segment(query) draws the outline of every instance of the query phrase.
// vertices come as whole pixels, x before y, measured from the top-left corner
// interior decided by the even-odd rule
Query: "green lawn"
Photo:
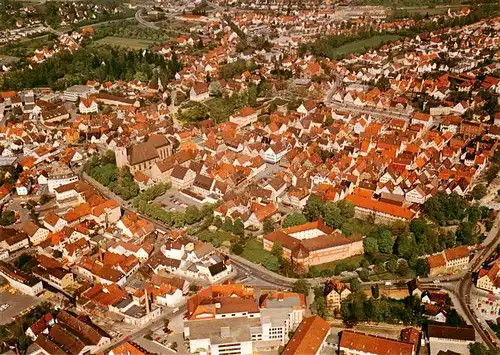
[[[337,264],[341,263],[348,264],[356,264],[358,268],[360,266],[359,265],[364,257],[362,256],[364,255],[358,255],[352,257],[327,263],[323,264],[315,265],[315,267],[319,269],[321,272],[321,270],[330,269],[335,270]]]
[[[243,252],[240,256],[248,260],[258,264],[262,264],[267,257],[272,254],[268,251],[263,250],[263,244],[258,240],[254,238],[247,240]]]
[[[148,40],[128,38],[109,36],[98,40],[94,43],[99,44],[110,45],[130,48],[131,49],[145,49],[151,46],[155,42]]]
[[[385,42],[398,40],[401,36],[393,35],[382,35],[380,36],[376,36],[361,40],[356,41],[343,45],[332,50],[331,52],[333,57],[339,57],[346,56],[353,53],[365,53],[366,49],[372,47],[376,47]]]

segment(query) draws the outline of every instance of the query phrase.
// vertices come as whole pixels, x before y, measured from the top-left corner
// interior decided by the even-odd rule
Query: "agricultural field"
[[[376,36],[361,40],[356,41],[343,45],[332,50],[333,56],[337,57],[341,57],[346,56],[353,53],[363,53],[368,49],[366,48],[376,47],[384,42],[397,41],[400,37],[396,35],[382,35],[380,36]]]
[[[149,40],[139,39],[125,38],[119,37],[109,36],[103,38],[96,41],[95,44],[111,45],[115,46],[124,47],[135,50],[140,49],[145,49],[150,47],[154,42]]]

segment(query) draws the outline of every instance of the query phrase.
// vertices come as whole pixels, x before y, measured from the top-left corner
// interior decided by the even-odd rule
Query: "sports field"
[[[109,36],[103,38],[96,41],[97,44],[101,44],[117,46],[126,47],[132,49],[145,49],[154,43],[153,41],[140,39],[136,39],[117,37]]]

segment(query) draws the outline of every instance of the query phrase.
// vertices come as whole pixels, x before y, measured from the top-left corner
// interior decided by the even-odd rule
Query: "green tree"
[[[417,238],[424,234],[427,234],[429,227],[426,221],[422,219],[415,219],[410,222],[409,228],[410,230]]]
[[[497,177],[499,172],[500,172],[500,165],[498,164],[492,164],[486,171],[485,173],[485,177],[488,183],[490,183]]]
[[[388,230],[383,230],[380,234],[378,240],[377,239],[378,244],[378,248],[381,253],[392,254],[393,252],[394,241],[392,237],[392,233]]]
[[[380,294],[379,287],[377,283],[376,285],[372,286],[371,289],[372,297],[376,299],[379,298]]]
[[[293,285],[292,290],[294,292],[303,294],[307,296],[309,292],[310,286],[306,279],[300,278],[302,279],[297,280]]]
[[[283,228],[287,228],[307,223],[307,220],[305,216],[301,213],[294,213],[287,215],[283,222],[282,226]]]
[[[414,268],[417,275],[420,276],[424,277],[427,276],[428,271],[428,267],[427,263],[425,259],[417,259],[416,263]]]
[[[368,269],[364,268],[362,268],[362,269],[358,271],[359,278],[364,282],[370,281],[369,280],[369,273]]]
[[[275,256],[279,259],[281,259],[283,256],[283,247],[281,243],[275,242],[277,243],[274,243],[272,248],[271,250],[271,254]]]
[[[193,224],[199,221],[200,219],[200,212],[196,206],[194,205],[190,205],[186,208],[185,213],[185,219],[187,224]]]
[[[495,348],[496,349],[488,349],[484,344],[477,342],[468,345],[468,350],[469,348],[470,355],[500,355],[500,350]]]
[[[374,254],[378,252],[379,250],[379,248],[378,243],[376,239],[372,237],[368,237],[363,240],[364,250],[366,254]]]
[[[398,261],[396,258],[392,258],[386,263],[386,267],[389,272],[394,273],[397,271],[398,267]]]
[[[323,212],[323,216],[326,224],[336,229],[340,228],[345,220],[341,213],[341,212],[340,208],[333,202],[329,202],[324,205]]]
[[[348,220],[342,224],[341,230],[344,235],[349,236],[353,234],[355,229],[354,223],[352,221]]]
[[[471,192],[471,196],[472,196],[474,200],[479,200],[483,198],[487,193],[487,189],[485,185],[481,184],[476,184],[478,185],[475,185]]]
[[[242,236],[244,233],[244,225],[240,218],[239,218],[235,220],[233,227],[233,233],[237,235]]]
[[[358,278],[351,278],[349,282],[350,286],[350,290],[353,292],[355,292],[359,291],[361,287],[361,283]]]
[[[474,224],[473,224],[469,222],[461,222],[456,232],[456,238],[457,242],[463,245],[472,245],[477,243],[477,236],[475,232],[474,231]]]
[[[233,232],[233,225],[232,221],[230,217],[225,217],[224,222],[222,228],[224,231],[229,232]]]
[[[263,223],[263,230],[265,234],[268,234],[274,231],[274,225],[273,221],[269,218],[266,218]]]
[[[317,195],[313,194],[311,194],[307,201],[303,211],[304,216],[310,221],[321,218],[323,214],[324,201]]]
[[[277,257],[273,255],[270,255],[266,257],[263,262],[263,266],[267,268],[268,270],[273,271],[275,272],[279,270],[280,265],[279,261]]]
[[[223,225],[222,219],[218,216],[216,217],[215,217],[213,221],[213,225],[217,228],[220,229]]]
[[[405,276],[408,274],[409,268],[408,264],[406,260],[401,260],[398,262],[397,271],[397,272],[399,275],[404,277]]]
[[[6,210],[1,213],[0,221],[0,225],[4,226],[8,226],[14,224],[16,220],[15,214],[13,211],[9,210]]]
[[[243,245],[239,242],[235,243],[234,243],[231,248],[232,252],[237,255],[241,255],[243,253],[244,249]]]

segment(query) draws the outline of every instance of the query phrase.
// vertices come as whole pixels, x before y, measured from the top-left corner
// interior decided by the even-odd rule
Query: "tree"
[[[385,91],[389,90],[391,86],[390,82],[388,78],[384,76],[382,76],[376,83],[376,87],[381,91]]]
[[[266,218],[263,223],[263,230],[265,234],[268,234],[274,231],[274,225],[273,221],[269,218]]]
[[[5,211],[1,213],[0,221],[0,225],[4,226],[8,226],[14,224],[16,220],[15,214],[13,211],[9,210],[5,210]]]
[[[281,259],[283,256],[283,247],[281,243],[275,242],[277,243],[274,243],[271,250],[271,254],[275,256],[279,259]]]
[[[353,234],[355,229],[352,221],[346,220],[342,225],[341,229],[344,235],[349,236]]]
[[[282,226],[283,228],[287,228],[307,223],[307,220],[305,216],[301,213],[294,213],[287,215],[283,222]]]
[[[334,203],[333,202],[329,202],[324,205],[323,212],[323,216],[326,223],[328,225],[336,229],[340,228],[342,225],[344,221],[344,217],[342,216],[340,208]]]
[[[397,273],[401,276],[406,276],[409,270],[408,264],[406,260],[400,260],[398,263],[397,269]]]
[[[237,235],[242,236],[244,233],[244,225],[240,218],[239,218],[235,220],[233,227],[233,233]]]
[[[350,285],[350,289],[352,292],[356,292],[360,290],[361,284],[361,283],[358,278],[353,278],[349,281]]]
[[[233,232],[233,225],[232,221],[230,217],[225,217],[224,222],[222,228],[224,231],[229,232]]]
[[[239,242],[233,244],[231,248],[233,253],[237,255],[241,255],[243,253],[244,249],[243,245]]]
[[[217,228],[220,229],[223,225],[222,219],[218,216],[216,217],[215,217],[213,221],[213,225]]]
[[[428,271],[428,267],[427,263],[425,259],[417,259],[416,263],[414,268],[417,275],[422,277],[427,276]]]
[[[376,299],[379,298],[380,293],[379,291],[379,287],[377,283],[376,285],[375,285],[371,287],[372,297]]]
[[[200,212],[196,206],[194,205],[190,205],[186,208],[185,213],[185,220],[187,224],[193,224],[199,221],[201,216],[200,217]]]
[[[372,237],[368,237],[364,239],[363,243],[364,247],[364,250],[366,254],[374,254],[378,252],[379,250],[378,243],[376,239]]]
[[[477,342],[468,345],[468,350],[469,348],[470,355],[500,355],[500,350],[498,349],[488,349],[484,344]]]
[[[310,221],[321,218],[323,214],[324,201],[317,195],[313,194],[311,194],[307,201],[303,211],[304,216]]]
[[[429,228],[428,229],[428,225],[426,221],[422,219],[415,219],[410,222],[409,228],[412,233],[418,238],[422,235],[427,233]]]
[[[474,231],[474,224],[473,224],[469,222],[461,222],[456,232],[456,238],[457,242],[463,245],[472,245],[477,243],[477,236],[475,232]]]
[[[479,200],[483,198],[487,193],[487,189],[485,185],[481,184],[476,184],[478,185],[475,185],[471,192],[471,196],[472,196],[474,200]]]
[[[466,322],[464,320],[458,313],[455,308],[450,308],[447,314],[446,324],[452,326],[461,326],[466,324]]]
[[[394,273],[395,273],[398,267],[398,260],[396,258],[392,258],[386,263],[386,267],[389,272]]]
[[[269,255],[269,256],[265,258],[263,262],[263,266],[267,268],[269,270],[274,272],[279,270],[280,265],[279,261],[277,257],[273,255]]]
[[[499,172],[500,172],[500,165],[496,164],[492,164],[486,171],[485,173],[485,177],[488,183],[490,183],[497,177]]]
[[[392,254],[393,252],[394,241],[392,237],[392,233],[388,230],[383,230],[379,235],[379,237],[377,241],[378,243],[378,248],[381,253]]]
[[[369,273],[368,269],[364,268],[362,268],[362,269],[358,271],[359,278],[364,282],[368,281],[369,279]]]
[[[302,278],[298,280],[293,284],[292,291],[294,292],[303,294],[307,296],[309,292],[309,287],[310,289],[309,283],[304,279]]]

